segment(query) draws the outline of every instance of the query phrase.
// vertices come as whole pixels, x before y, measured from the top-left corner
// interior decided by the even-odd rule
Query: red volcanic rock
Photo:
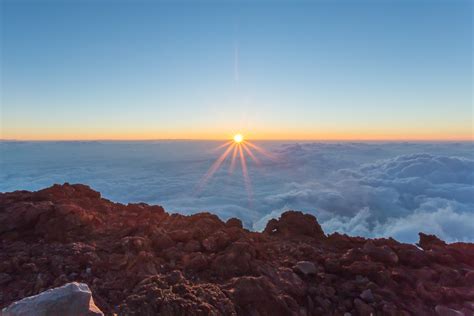
[[[208,259],[202,253],[198,252],[195,253],[187,254],[183,257],[183,265],[185,269],[193,270],[196,271],[200,271],[205,269],[208,268]]]
[[[300,261],[295,265],[294,269],[299,272],[303,274],[303,275],[307,275],[316,274],[317,270],[315,265],[314,264],[314,263],[307,261]]]
[[[155,231],[151,233],[150,238],[153,248],[158,251],[164,250],[171,247],[175,245],[175,243],[165,232],[159,231]]]
[[[241,315],[291,315],[297,310],[291,310],[297,307],[297,303],[289,297],[278,293],[278,289],[265,277],[251,277],[247,276],[244,277],[233,279],[229,286],[230,287],[229,294],[235,304],[237,313]]]
[[[169,235],[173,241],[180,242],[185,242],[191,240],[193,237],[193,232],[189,230],[180,229],[178,230],[174,230],[170,232],[169,231]]]
[[[202,213],[186,216],[166,213],[160,206],[151,206],[143,203],[123,205],[106,200],[87,186],[64,184],[34,192],[21,191],[0,194],[0,309],[26,297],[72,282],[86,283],[93,294],[96,305],[107,315],[258,315],[447,315],[474,315],[474,245],[469,243],[446,244],[435,236],[420,234],[420,247],[399,243],[392,239],[368,239],[335,233],[326,237],[314,216],[293,211],[283,213],[280,218],[269,221],[263,233],[251,232],[243,228],[240,220],[233,218],[224,223],[214,214]]]
[[[68,182],[62,185],[56,184],[51,187],[36,192],[34,199],[55,200],[60,200],[83,199],[91,199],[95,200],[100,199],[101,195],[99,192],[92,190],[89,186],[85,185],[79,184],[70,185]]]
[[[429,261],[428,257],[425,252],[412,245],[406,245],[400,248],[399,248],[397,252],[400,262],[406,265],[416,268],[420,268],[424,266],[428,265]]]
[[[288,237],[305,236],[312,237],[318,239],[324,239],[325,235],[321,227],[314,216],[300,212],[292,211],[284,212],[279,219],[273,219],[269,221],[264,231],[267,234],[280,236],[284,237]]]
[[[372,241],[368,241],[364,244],[363,249],[363,251],[369,256],[370,256],[372,260],[381,262],[387,264],[397,264],[399,259],[396,253],[388,246],[384,245],[380,247],[375,246],[375,245]]]
[[[461,311],[441,305],[437,305],[435,308],[437,315],[444,316],[465,316],[466,314]]]
[[[190,240],[185,244],[183,249],[184,249],[185,252],[196,252],[201,250],[201,244],[199,241],[195,240]]]
[[[360,299],[356,298],[354,301],[355,308],[359,315],[364,315],[362,316],[368,315],[366,316],[373,315],[374,311],[373,307],[372,307]]]
[[[129,315],[200,315],[204,316],[209,315],[236,315],[234,306],[230,300],[222,291],[219,286],[212,284],[204,284],[194,285],[185,279],[179,271],[173,271],[166,275],[156,275],[144,279],[132,289],[130,294],[118,308],[120,314]]]
[[[468,243],[459,242],[451,244],[450,243],[448,250],[451,255],[458,261],[466,264],[471,266],[474,265],[474,243]]]
[[[246,242],[236,242],[227,249],[220,254],[216,256],[212,264],[212,270],[223,278],[228,278],[236,276],[244,275],[247,273],[251,274],[252,270],[252,264],[255,260],[256,255],[256,251],[254,247],[250,244]]]
[[[466,284],[474,284],[474,270],[472,271],[470,271],[465,274],[465,280]],[[1,277],[0,279],[1,281]]]
[[[365,302],[370,303],[374,302],[374,297],[372,293],[371,289],[366,289],[360,294],[360,298],[364,300]]]
[[[429,250],[434,248],[432,247],[442,247],[446,246],[446,243],[434,235],[428,235],[420,232],[419,235],[420,239],[418,245],[425,250]]]
[[[232,227],[241,228],[243,227],[242,224],[241,220],[236,218],[231,218],[225,223],[226,227]]]

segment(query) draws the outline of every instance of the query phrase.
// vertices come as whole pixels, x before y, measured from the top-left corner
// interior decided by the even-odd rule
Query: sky
[[[19,190],[39,190],[56,183],[81,183],[89,185],[110,200],[123,203],[140,202],[162,205],[166,211],[187,214],[206,211],[216,214],[223,220],[233,217],[240,218],[247,228],[260,231],[265,227],[269,219],[279,217],[282,212],[292,209],[315,215],[326,233],[339,232],[355,236],[376,237],[392,237],[400,241],[413,243],[418,241],[418,232],[433,234],[446,241],[474,241],[474,144],[470,142],[297,142],[260,141],[253,143],[271,154],[272,160],[254,150],[255,155],[259,160],[258,164],[247,155],[248,187],[238,162],[233,173],[230,172],[231,158],[227,159],[210,179],[201,186],[204,175],[225,148],[215,149],[224,141],[148,141],[26,142],[0,142],[0,192]]]
[[[23,1],[1,0],[1,138],[23,140],[160,139],[226,139],[239,132],[251,139],[467,140],[473,140],[472,75],[472,1],[467,1],[288,1],[224,2],[182,1]]]

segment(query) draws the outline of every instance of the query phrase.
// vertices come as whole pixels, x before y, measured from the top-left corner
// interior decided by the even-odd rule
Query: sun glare
[[[199,194],[214,175],[226,161],[227,157],[231,157],[228,163],[228,175],[231,176],[238,164],[239,159],[243,178],[249,201],[251,204],[252,194],[251,182],[249,173],[247,160],[252,161],[256,167],[260,166],[260,159],[251,151],[253,150],[267,158],[276,161],[275,157],[259,146],[247,140],[245,140],[242,134],[235,134],[233,139],[215,148],[216,149],[225,150],[214,162],[210,167],[197,186],[195,190],[195,194]]]
[[[239,143],[241,143],[243,140],[243,136],[240,134],[236,134],[233,139],[234,139],[234,142]]]

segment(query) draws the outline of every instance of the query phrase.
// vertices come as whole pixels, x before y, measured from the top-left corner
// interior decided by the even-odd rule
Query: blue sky
[[[252,138],[284,139],[472,139],[472,1],[399,1],[231,2],[227,3],[205,2],[20,1],[1,2],[2,26],[2,80],[1,137],[9,139],[93,139],[226,138],[239,131]]]

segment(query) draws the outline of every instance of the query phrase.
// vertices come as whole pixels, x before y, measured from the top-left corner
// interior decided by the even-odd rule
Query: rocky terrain
[[[0,194],[0,308],[34,294],[75,281],[87,284],[92,292],[95,303],[105,314],[136,315],[371,315],[474,315],[474,244],[462,243],[447,244],[436,237],[420,233],[419,247],[400,243],[392,239],[368,239],[337,234],[325,235],[315,217],[292,211],[286,212],[277,220],[271,220],[263,233],[252,232],[242,228],[241,220],[233,219],[223,222],[215,215],[204,213],[188,216],[166,213],[162,207],[143,204],[122,205],[101,198],[100,194],[83,185],[55,185],[37,192],[20,191]]]

